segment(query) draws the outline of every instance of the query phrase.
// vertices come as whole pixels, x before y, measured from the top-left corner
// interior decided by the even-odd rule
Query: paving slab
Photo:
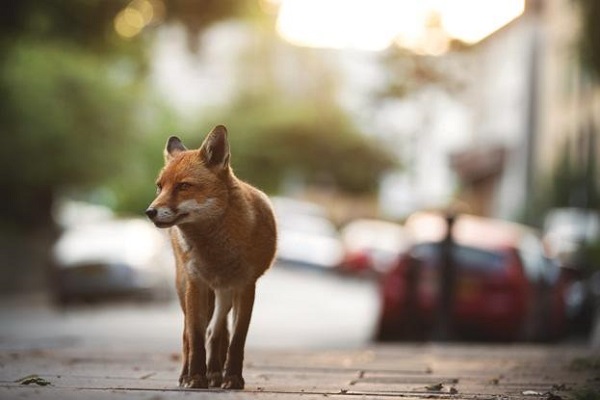
[[[176,352],[154,351],[150,346],[144,351],[113,347],[104,350],[77,345],[39,349],[3,349],[0,353],[0,399],[145,399],[149,400],[174,399],[372,399],[425,399],[538,400],[581,399],[581,393],[593,393],[600,399],[600,356],[585,345],[532,345],[401,344],[367,346],[359,349],[311,350],[290,350],[248,349],[245,370],[246,387],[245,391],[201,390],[181,389],[176,386],[180,365],[180,357]],[[16,381],[33,374],[50,384],[44,387],[33,383],[24,385]]]

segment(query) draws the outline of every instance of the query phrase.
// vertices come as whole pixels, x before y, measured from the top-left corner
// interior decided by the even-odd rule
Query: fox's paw
[[[223,382],[221,386],[223,389],[227,389],[240,390],[244,389],[245,382],[241,375],[240,376],[236,375],[231,375],[229,376],[225,376],[223,380]]]
[[[180,377],[180,387],[187,388],[199,388],[204,389],[208,388],[208,383],[206,377],[199,375],[194,375],[192,376],[184,376]]]
[[[223,379],[222,376],[223,375],[219,372],[209,372],[207,375],[208,383],[208,387],[211,388],[217,388],[221,387]]]

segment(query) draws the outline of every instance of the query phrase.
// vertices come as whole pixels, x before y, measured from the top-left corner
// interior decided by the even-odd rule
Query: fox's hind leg
[[[255,295],[255,281],[249,285],[240,288],[236,288],[233,292],[233,327],[231,341],[229,347],[222,386],[225,389],[243,389],[245,383],[242,374],[244,355],[244,349],[251,317]]]

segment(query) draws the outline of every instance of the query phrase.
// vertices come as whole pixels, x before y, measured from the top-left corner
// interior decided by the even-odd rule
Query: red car
[[[376,336],[376,340],[418,340],[435,339],[440,330],[450,330],[452,339],[484,339],[489,340],[548,339],[558,336],[564,331],[566,322],[564,296],[559,289],[559,268],[547,259],[541,242],[534,231],[523,226],[502,221],[460,214],[453,223],[451,243],[447,237],[448,223],[442,214],[421,212],[411,216],[404,225],[414,241],[410,249],[382,279],[380,288],[381,300],[381,313]],[[445,263],[451,263],[453,272],[447,280],[455,282],[445,287],[442,278]],[[449,289],[453,295],[444,298]]]

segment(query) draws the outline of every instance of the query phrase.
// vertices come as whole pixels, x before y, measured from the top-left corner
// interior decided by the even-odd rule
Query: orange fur
[[[170,137],[165,148],[165,166],[160,173],[157,181],[158,193],[146,213],[158,227],[169,228],[176,261],[176,288],[184,315],[183,354],[183,367],[179,382],[182,387],[202,388],[219,386],[230,389],[244,389],[242,373],[245,342],[252,312],[256,281],[272,264],[276,246],[276,229],[274,216],[268,198],[257,189],[235,177],[229,165],[230,155],[226,128],[218,125],[208,134],[199,150],[187,150],[178,138]],[[227,314],[233,308],[232,334],[229,339]]]

